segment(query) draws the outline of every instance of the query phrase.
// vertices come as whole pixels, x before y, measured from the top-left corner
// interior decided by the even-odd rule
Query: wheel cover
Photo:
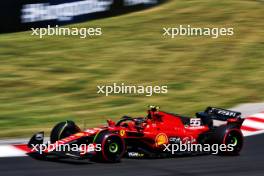
[[[235,146],[238,144],[238,140],[236,136],[235,138],[234,135],[231,140],[231,143]]]
[[[119,148],[117,143],[113,142],[114,143],[110,143],[109,146],[109,151],[112,153],[116,153],[117,152]]]
[[[233,151],[232,152],[238,153],[242,148],[243,142],[243,138],[240,134],[235,131],[231,131],[231,133],[230,131],[226,137],[226,143],[224,144],[231,144],[233,148]]]

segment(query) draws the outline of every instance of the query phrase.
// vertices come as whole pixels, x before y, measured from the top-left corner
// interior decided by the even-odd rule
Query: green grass
[[[220,1],[204,0],[172,0],[161,6],[135,13],[73,25],[80,27],[103,27],[103,36],[89,39],[80,39],[74,36],[67,36],[47,37],[40,39],[28,32],[0,35],[0,137],[14,137],[27,136],[42,129],[49,132],[54,123],[67,119],[73,119],[82,125],[85,120],[88,127],[104,123],[106,119],[111,118],[116,119],[125,114],[135,116],[145,115],[146,106],[150,104],[156,104],[161,106],[163,110],[191,115],[209,105],[224,107],[230,107],[239,103],[264,101],[264,95],[264,3],[258,1],[242,0],[224,0]],[[155,95],[151,97],[127,95],[104,96],[96,94],[96,86],[113,82],[131,84],[158,85],[168,85],[168,95]],[[178,37],[171,39],[162,37],[162,27],[177,27],[181,24],[185,25],[189,24],[195,27],[235,27],[235,35],[231,37],[222,37],[215,39],[208,37]]]

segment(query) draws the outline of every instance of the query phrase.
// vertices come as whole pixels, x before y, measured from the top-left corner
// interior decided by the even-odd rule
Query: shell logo
[[[156,137],[155,140],[156,146],[159,146],[163,144],[167,144],[168,143],[168,139],[167,135],[163,133],[159,133]]]
[[[122,138],[125,134],[125,130],[120,130],[119,134],[120,132],[120,136],[122,136]]]

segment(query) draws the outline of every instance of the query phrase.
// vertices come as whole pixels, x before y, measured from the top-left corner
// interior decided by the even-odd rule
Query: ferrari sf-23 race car
[[[159,110],[160,108],[156,106],[150,106],[146,117],[141,117],[133,118],[128,116],[124,116],[116,122],[108,119],[106,126],[95,128],[90,128],[82,131],[73,121],[67,121],[58,123],[51,131],[50,139],[47,143],[47,148],[41,151],[39,150],[41,145],[45,144],[44,139],[44,132],[37,133],[32,137],[27,145],[31,149],[28,154],[32,156],[37,156],[41,158],[59,158],[90,159],[103,162],[119,162],[122,157],[140,158],[141,157],[149,158],[172,157],[176,156],[182,152],[170,152],[164,149],[170,145],[182,143],[200,144],[202,145],[206,144],[211,145],[218,144],[233,145],[233,150],[224,151],[219,153],[226,155],[238,155],[243,145],[243,135],[240,128],[244,120],[241,117],[241,113],[220,108],[208,107],[205,111],[196,113],[196,117],[186,117],[181,115],[164,112]],[[58,145],[63,146],[67,145],[71,148],[61,151],[54,150]],[[84,150],[85,146],[93,147],[93,150]],[[72,146],[77,147],[77,150],[71,151]]]

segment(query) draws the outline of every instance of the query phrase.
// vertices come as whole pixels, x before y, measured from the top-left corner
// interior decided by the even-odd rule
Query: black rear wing
[[[213,107],[208,107],[204,112],[205,114],[209,115],[211,119],[222,120],[222,121],[226,121],[231,118],[241,118],[241,112],[238,112],[225,109]]]

